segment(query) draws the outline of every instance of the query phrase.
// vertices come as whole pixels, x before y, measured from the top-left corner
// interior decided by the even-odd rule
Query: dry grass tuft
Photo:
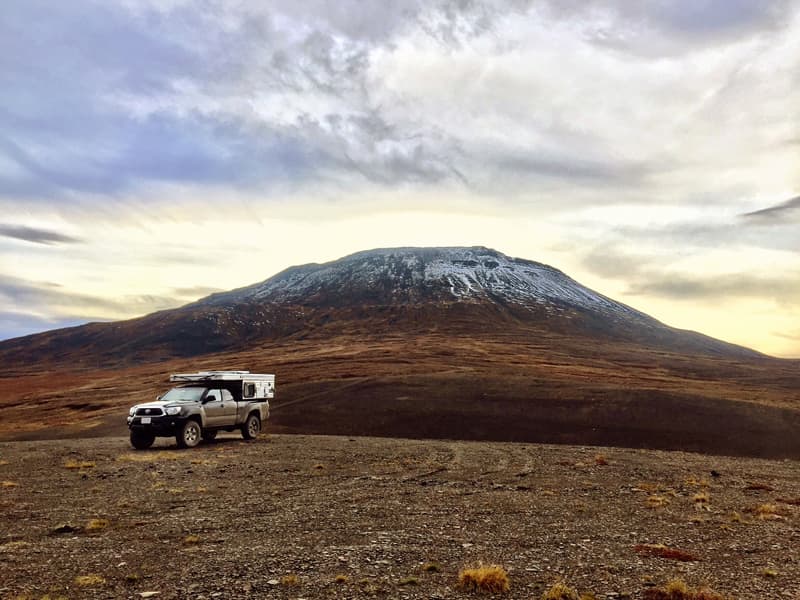
[[[595,465],[600,466],[607,466],[609,463],[606,457],[602,454],[597,454],[594,459]]]
[[[703,524],[709,521],[703,516],[695,515],[693,516],[689,518],[689,522],[693,524]]]
[[[769,578],[773,578],[778,577],[779,573],[778,571],[772,568],[764,568],[761,572],[762,576]]]
[[[699,561],[700,558],[688,552],[677,548],[673,548],[660,544],[639,544],[634,547],[635,552],[643,556],[649,556],[685,562]]]
[[[12,552],[16,550],[26,548],[32,545],[28,542],[20,540],[16,540],[14,541],[10,541],[0,545],[0,553],[8,552]]]
[[[577,590],[560,581],[552,585],[548,590],[544,592],[541,598],[543,600],[581,600]]]
[[[766,503],[747,510],[762,520],[786,520],[786,516],[783,515],[781,508],[774,504]]]
[[[4,466],[10,464],[9,461],[5,460],[0,460],[0,466]]]
[[[709,487],[710,485],[707,479],[698,477],[693,475],[688,477],[685,481],[685,485],[690,486],[705,487]]]
[[[774,491],[773,487],[767,484],[759,483],[752,483],[747,485],[744,489],[746,491]]]
[[[782,498],[778,497],[780,498],[776,498],[776,502],[777,502],[790,505],[799,506],[800,506],[800,497],[794,498]]]
[[[677,579],[671,581],[663,588],[650,588],[644,591],[644,600],[726,600],[726,597],[708,588],[702,588],[695,590],[689,588],[683,580]]]
[[[96,463],[92,461],[78,461],[73,459],[69,459],[64,463],[64,467],[68,469],[85,469],[94,468],[96,465]]]
[[[300,585],[300,580],[298,576],[294,574],[289,574],[281,577],[279,581],[281,586],[288,587],[295,587]]]
[[[655,509],[662,508],[666,506],[670,503],[669,499],[664,496],[662,496],[655,494],[651,494],[653,495],[648,496],[645,502],[648,508]]]
[[[8,488],[17,487],[19,484],[16,482],[7,480],[3,480],[1,486],[4,488]]]
[[[175,452],[158,451],[156,452],[148,452],[128,453],[118,456],[116,460],[124,462],[137,462],[146,463],[170,460],[177,460],[181,457],[181,453]]]
[[[99,532],[106,529],[110,524],[109,520],[105,519],[90,519],[84,527],[84,532],[90,533]]]
[[[74,580],[75,584],[80,587],[89,587],[101,585],[105,585],[106,581],[102,576],[94,574],[89,574],[87,575],[77,576]]]
[[[183,540],[184,545],[195,545],[200,543],[201,539],[199,535],[193,534],[189,534],[191,535],[187,535]]]
[[[503,567],[498,565],[485,565],[481,563],[476,566],[464,568],[459,572],[458,581],[458,586],[464,590],[493,593],[504,593],[508,592],[510,588],[509,579],[507,573]]]
[[[415,586],[419,584],[419,579],[414,576],[408,576],[398,581],[398,586]]]
[[[422,567],[422,571],[427,572],[441,572],[441,565],[435,562],[427,562]]]
[[[349,581],[349,577],[343,574],[339,574],[334,578],[334,582],[338,584],[343,584],[348,582]]]
[[[696,493],[693,497],[693,501],[697,504],[705,504],[705,505],[709,504],[711,499],[710,494],[706,491]]]

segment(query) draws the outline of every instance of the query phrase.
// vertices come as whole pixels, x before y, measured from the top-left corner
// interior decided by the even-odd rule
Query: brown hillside
[[[657,448],[678,448],[714,453],[777,457],[800,457],[798,362],[772,359],[726,359],[652,351],[622,343],[593,344],[547,332],[504,334],[343,335],[325,340],[294,340],[284,343],[267,343],[250,350],[129,367],[80,369],[25,367],[4,371],[0,393],[0,440],[59,436],[124,434],[127,407],[152,398],[170,386],[165,382],[170,372],[209,368],[246,368],[258,372],[276,372],[278,390],[269,427],[272,431],[289,432],[574,443]]]
[[[277,374],[278,388],[270,428],[284,432],[572,443],[693,450],[713,453],[776,457],[800,457],[800,362],[774,359],[700,334],[673,329],[636,310],[590,290],[551,266],[509,257],[487,248],[398,249],[362,252],[331,263],[295,267],[253,286],[215,295],[181,308],[116,323],[98,323],[0,342],[0,439],[124,434],[127,408],[165,391],[169,372],[203,369],[246,369]]]

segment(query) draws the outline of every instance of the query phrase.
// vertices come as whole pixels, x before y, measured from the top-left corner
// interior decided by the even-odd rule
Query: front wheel
[[[133,447],[138,450],[142,450],[150,448],[155,440],[155,435],[145,432],[134,430],[132,430],[130,434],[130,442]]]
[[[177,445],[181,448],[189,448],[197,446],[200,441],[202,432],[199,423],[193,420],[187,420],[184,424],[176,436]]]
[[[250,414],[247,419],[241,430],[243,438],[249,440],[256,438],[260,431],[260,420],[258,416],[254,414]]]

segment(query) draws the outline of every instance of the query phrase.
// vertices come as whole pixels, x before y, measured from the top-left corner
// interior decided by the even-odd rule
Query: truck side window
[[[251,398],[255,396],[255,384],[253,383],[247,383],[244,387],[244,396],[248,398]]]
[[[226,389],[222,389],[221,391],[222,395],[222,401],[224,402],[233,401],[233,397],[230,391]]]

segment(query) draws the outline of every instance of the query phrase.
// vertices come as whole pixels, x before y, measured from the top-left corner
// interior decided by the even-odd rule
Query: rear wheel
[[[143,450],[151,447],[155,440],[155,435],[142,431],[132,430],[130,434],[130,442],[133,447],[138,450]]]
[[[177,445],[181,448],[189,448],[197,446],[200,441],[202,433],[199,423],[193,420],[187,420],[184,424],[176,436]]]
[[[260,421],[259,417],[255,414],[250,414],[247,419],[241,430],[243,438],[248,440],[255,439],[258,435],[260,431]]]
[[[215,430],[206,430],[208,431],[203,431],[202,436],[202,440],[205,442],[211,442],[217,437],[217,433],[219,433]]]

